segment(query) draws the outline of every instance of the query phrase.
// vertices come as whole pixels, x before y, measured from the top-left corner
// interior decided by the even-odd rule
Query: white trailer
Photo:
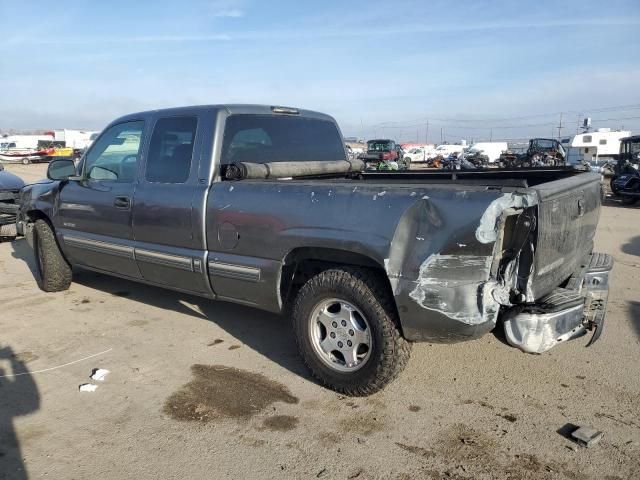
[[[46,142],[50,142],[54,140],[53,135],[47,135],[9,135],[5,137],[0,137],[0,150],[6,151],[9,150],[15,151],[24,150],[34,150],[38,148],[38,142],[42,141]]]
[[[94,131],[86,131],[66,129],[61,129],[59,130],[54,130],[53,134],[55,141],[64,142],[65,147],[77,149],[86,149],[91,143],[91,136],[94,134],[99,133]]]

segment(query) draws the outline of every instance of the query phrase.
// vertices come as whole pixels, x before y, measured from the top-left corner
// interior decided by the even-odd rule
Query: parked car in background
[[[388,139],[376,139],[367,141],[367,148],[366,152],[358,157],[365,162],[369,170],[396,170],[408,168],[404,162],[402,155],[402,150],[395,141]]]
[[[435,147],[428,147],[422,146],[420,147],[414,147],[407,150],[404,154],[404,157],[406,160],[408,156],[408,162],[426,162],[435,155]]]
[[[0,165],[0,240],[15,238],[17,232],[16,227],[16,215],[18,211],[18,206],[17,202],[20,191],[24,185],[23,180],[17,176],[5,170],[1,162]]]
[[[452,154],[459,154],[467,147],[459,144],[441,144],[436,147],[434,151],[434,156],[440,156],[444,158],[448,157]]]

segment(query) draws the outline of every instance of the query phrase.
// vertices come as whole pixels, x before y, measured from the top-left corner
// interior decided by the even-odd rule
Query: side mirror
[[[62,159],[58,160],[54,160],[49,163],[47,170],[47,177],[51,180],[67,180],[71,177],[76,176],[76,170],[74,162],[71,160]]]

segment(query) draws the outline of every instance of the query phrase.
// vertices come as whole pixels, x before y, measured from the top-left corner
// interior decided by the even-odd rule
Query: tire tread
[[[70,266],[64,257],[57,242],[52,228],[44,219],[39,219],[35,221],[34,230],[34,235],[37,237],[34,243],[34,254],[37,258],[39,254],[38,249],[42,249],[42,271],[36,266],[36,275],[40,288],[46,292],[57,292],[67,290],[71,284],[72,278],[72,271]]]
[[[313,277],[302,287],[294,301],[293,310],[293,323],[296,340],[304,362],[314,377],[327,387],[349,396],[367,396],[379,391],[396,378],[405,367],[410,357],[411,345],[401,334],[393,300],[381,278],[375,270],[355,267],[336,267],[321,272]],[[309,356],[315,354],[307,351],[301,340],[303,334],[301,330],[303,324],[307,319],[301,317],[306,305],[311,302],[315,302],[317,291],[327,288],[347,288],[363,301],[368,302],[376,311],[383,338],[383,349],[381,361],[377,364],[373,377],[365,382],[349,385],[337,385],[333,383],[315,367]]]

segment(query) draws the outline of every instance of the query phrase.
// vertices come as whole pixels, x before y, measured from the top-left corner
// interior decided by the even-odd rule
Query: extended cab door
[[[66,253],[72,263],[135,278],[141,278],[134,257],[132,226],[132,207],[145,121],[137,120],[111,125],[94,143],[84,158],[82,180],[71,180],[62,186],[59,195],[58,214],[55,218],[55,227],[62,237]]]
[[[209,182],[208,178],[199,167],[201,155],[205,166],[209,165],[211,156],[211,140],[215,126],[211,110],[184,110],[183,115],[179,110],[173,116],[156,116],[142,173],[136,190],[133,214],[133,233],[135,240],[135,254],[139,270],[145,280],[185,291],[212,296],[206,272],[204,234],[204,211]],[[205,137],[209,139],[209,146],[203,146]]]

